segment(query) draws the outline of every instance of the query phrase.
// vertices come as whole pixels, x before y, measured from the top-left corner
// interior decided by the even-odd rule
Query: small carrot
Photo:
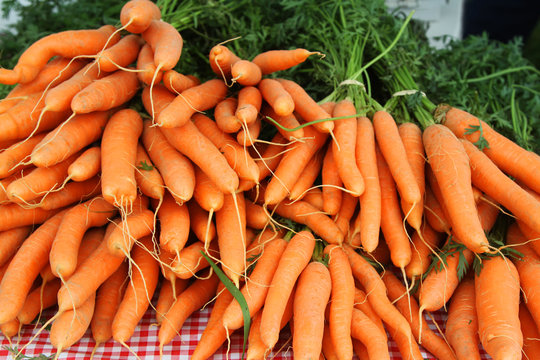
[[[132,63],[136,59],[142,44],[142,39],[138,36],[130,34],[121,38],[117,43],[101,52],[98,56],[98,65],[100,70],[107,72],[112,72],[116,70],[120,67],[126,67]]]
[[[244,86],[252,86],[257,85],[261,81],[262,75],[261,69],[258,65],[253,62],[246,60],[239,60],[233,64],[231,68],[231,72],[232,80]]]
[[[196,77],[192,75],[184,75],[179,73],[174,70],[167,70],[163,75],[163,83],[168,90],[174,94],[178,94],[190,88],[195,86],[200,85],[200,80]]]
[[[270,106],[277,115],[283,117],[291,115],[295,109],[295,105],[294,101],[292,97],[278,81],[274,79],[263,79],[258,85],[258,89],[259,89],[263,98]]]
[[[72,180],[77,182],[81,182],[90,179],[98,174],[101,169],[101,148],[98,146],[93,146],[84,151],[78,158],[74,160],[72,164],[68,168],[68,177]]]
[[[138,34],[144,32],[149,27],[152,20],[159,20],[161,17],[161,12],[158,6],[154,2],[146,0],[130,0],[123,5],[120,14],[120,20],[124,28],[129,32]]]
[[[247,226],[253,229],[261,229],[265,228],[270,221],[268,214],[263,207],[248,200],[246,200],[246,222]]]
[[[320,150],[312,157],[306,165],[302,173],[302,175],[294,185],[291,190],[288,196],[290,200],[298,200],[302,198],[305,194],[308,189],[312,186],[319,175],[322,165],[323,161],[324,151]]]
[[[322,192],[325,212],[331,215],[336,215],[341,207],[343,192],[341,189],[343,183],[339,174],[333,153],[334,151],[333,147],[329,147],[326,151],[323,162],[321,175],[322,187]]]
[[[178,253],[183,249],[188,239],[190,226],[190,219],[187,204],[180,205],[176,203],[172,196],[168,192],[164,198],[162,204],[157,213],[158,218],[160,222],[160,231],[159,240],[160,246],[173,253]]]
[[[297,65],[305,61],[310,55],[319,54],[318,52],[313,52],[299,48],[300,49],[288,50],[273,50],[264,52],[257,55],[252,61],[260,67],[263,75],[269,74],[274,72],[288,69]]]
[[[262,96],[260,92],[256,87],[252,86],[244,86],[238,93],[238,105],[235,114],[236,118],[245,124],[248,125],[256,121],[258,114],[261,109],[262,101]]]
[[[165,320],[167,320],[167,314],[171,307],[175,303],[176,299],[187,287],[189,283],[187,279],[181,279],[174,277],[175,278],[171,281],[168,280],[161,283],[161,287],[159,292],[159,296],[155,307],[156,313],[156,320],[159,325]]]
[[[316,358],[321,352],[324,329],[324,310],[330,297],[332,286],[330,274],[326,266],[319,262],[311,262],[302,272],[299,278],[294,300],[294,321],[293,344],[294,358],[308,360]],[[260,326],[264,326],[264,312],[263,318]]]
[[[152,85],[153,82],[157,83],[161,82],[163,76],[162,72],[157,71],[157,68],[154,62],[154,54],[150,45],[147,43],[142,46],[137,58],[137,75],[140,81],[147,85]]]
[[[205,249],[205,244],[199,241],[185,247],[174,260],[171,265],[171,270],[175,273],[178,278],[184,279],[188,279],[194,276],[195,273],[210,266],[206,259],[202,256],[201,251],[205,252],[215,258],[220,255],[219,254],[217,241],[212,241],[208,247],[208,249]]]
[[[216,229],[214,223],[211,221],[209,221],[210,214],[203,209],[199,205],[196,201],[190,201],[187,205],[189,210],[190,224],[191,229],[195,235],[199,240],[205,244],[209,244],[216,236]]]
[[[54,215],[59,212],[57,209],[51,210],[46,210],[39,208],[24,208],[17,204],[8,204],[4,205],[0,205],[0,231],[4,231],[23,226],[41,224]]]
[[[231,50],[226,47],[222,45],[217,45],[211,48],[209,55],[209,62],[212,69],[214,73],[220,77],[230,78],[231,75],[232,65],[236,62],[240,60]]]
[[[147,196],[154,199],[163,199],[165,191],[163,179],[158,171],[150,159],[145,149],[138,143],[135,166],[136,164],[135,179],[137,184],[142,193]]]
[[[424,223],[420,227],[412,236],[412,253],[411,260],[405,268],[406,275],[412,279],[416,277],[421,276],[426,272],[431,262],[430,256],[438,247],[442,239],[442,234],[433,230],[428,223]]]

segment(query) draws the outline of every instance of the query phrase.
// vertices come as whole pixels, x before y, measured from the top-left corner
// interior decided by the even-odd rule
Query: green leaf
[[[154,169],[154,166],[147,163],[146,160],[144,161],[140,161],[139,166],[138,164],[137,169],[145,171],[150,171]]]
[[[241,308],[244,321],[244,339],[242,351],[242,360],[244,359],[245,352],[251,324],[251,319],[248,305],[242,293],[213,261],[201,250],[201,254],[207,261],[215,272],[218,277],[227,289],[239,303]]]

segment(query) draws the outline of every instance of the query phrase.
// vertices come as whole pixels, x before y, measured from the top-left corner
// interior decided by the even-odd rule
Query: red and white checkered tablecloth
[[[172,342],[164,347],[162,360],[179,359],[189,359],[204,329],[212,308],[207,308],[194,314],[186,322],[181,331],[181,337],[177,336]],[[155,314],[154,310],[149,310],[145,315],[127,345],[136,353],[140,359],[159,359],[158,338],[158,327],[152,325],[155,321]],[[62,353],[59,358],[72,360],[79,359],[89,359],[95,345],[89,329],[83,339]],[[130,351],[111,339],[106,343],[101,345],[95,352],[94,359],[137,359]],[[44,331],[23,351],[26,356],[35,357],[41,354],[54,355],[55,351],[48,339],[48,331]],[[231,338],[231,348],[227,357],[226,346],[222,346],[211,359],[215,360],[228,359],[232,360],[241,359],[242,344],[243,338],[239,329]],[[275,349],[282,349],[277,353],[272,353],[267,359],[292,359],[293,355],[290,346],[290,332],[285,328]],[[18,341],[20,347],[26,344],[37,331],[31,326],[25,326],[22,331],[20,338],[13,339],[14,345]],[[10,345],[6,338],[1,337],[0,359],[11,359],[15,358],[3,347]],[[402,359],[395,343],[389,339],[390,354],[392,359]],[[447,313],[440,311],[432,315],[443,330]],[[423,349],[422,354],[425,359],[435,359]],[[482,360],[491,358],[482,351]],[[47,311],[45,317],[52,316],[53,312]],[[434,325],[428,320],[432,329],[437,331]]]

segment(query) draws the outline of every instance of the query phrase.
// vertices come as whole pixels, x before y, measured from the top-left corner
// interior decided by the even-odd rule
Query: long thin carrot
[[[7,204],[5,205],[0,205],[0,231],[5,231],[13,228],[30,225],[40,224],[44,222],[52,216],[54,215],[59,211],[56,209],[50,210],[46,210],[39,208],[24,208],[17,204]]]
[[[252,61],[260,67],[262,72],[264,75],[283,70],[293,67],[305,61],[310,55],[319,54],[318,52],[312,52],[301,48],[290,50],[271,50],[258,54]]]
[[[97,175],[101,168],[101,148],[98,146],[93,146],[84,151],[78,158],[74,160],[72,164],[68,168],[68,177],[72,180],[77,182],[81,182],[89,179]]]
[[[336,215],[341,207],[343,195],[342,187],[343,183],[338,171],[333,153],[334,151],[333,147],[328,147],[324,157],[321,176],[322,186],[322,192],[325,212],[331,215]]]
[[[332,287],[332,283],[329,271],[326,266],[319,262],[312,262],[305,267],[299,278],[294,300],[294,315],[293,350],[295,359],[303,359],[307,360],[314,359],[320,354],[322,347],[322,341],[324,330],[324,310],[330,297]],[[260,326],[264,326],[264,312],[262,321]]]
[[[360,340],[366,348],[369,358],[384,359],[390,359],[385,335],[375,324],[375,323],[360,310],[355,308],[352,313],[352,320],[351,333],[354,338]]]
[[[0,232],[0,266],[4,265],[17,251],[22,243],[26,240],[31,231],[31,226],[21,226],[23,227],[18,227],[8,230]]]
[[[301,199],[306,192],[314,183],[318,176],[319,176],[323,161],[324,151],[318,151],[309,161],[306,165],[303,171],[302,175],[294,185],[289,194],[289,200],[297,200]]]
[[[203,209],[196,201],[188,201],[188,207],[190,219],[190,225],[191,229],[197,238],[204,243],[207,244],[215,238],[216,234],[216,229],[214,223],[211,221],[209,221],[210,214]],[[223,196],[222,198],[221,206],[217,209],[219,210],[223,204]]]

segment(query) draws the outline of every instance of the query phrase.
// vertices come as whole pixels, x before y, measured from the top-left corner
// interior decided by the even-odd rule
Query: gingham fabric
[[[194,314],[186,322],[180,333],[172,342],[164,347],[162,360],[168,360],[189,359],[204,329],[212,308],[207,308]],[[155,325],[155,314],[154,310],[148,310],[132,337],[127,343],[131,350],[141,359],[159,359],[158,329]],[[99,346],[95,352],[93,359],[123,359],[138,359],[129,350],[110,339],[108,342]],[[89,329],[83,339],[62,353],[58,359],[89,359],[95,345]],[[215,360],[232,360],[241,359],[242,345],[243,338],[239,329],[231,338],[230,352],[227,357],[226,345],[221,347],[211,359]],[[41,354],[50,355],[55,353],[55,349],[51,346],[48,340],[48,331],[44,331],[28,346],[23,350],[26,356],[35,357]],[[293,359],[292,350],[290,346],[290,334],[288,327],[283,330],[275,351],[267,359]],[[19,347],[25,345],[38,330],[33,330],[33,326],[25,326],[22,331],[20,339],[13,339],[13,346],[19,341]],[[0,359],[15,359],[4,347],[11,345],[6,338],[1,337]],[[446,318],[446,312],[439,311],[432,314],[439,327],[444,330],[444,325]],[[395,343],[389,337],[389,351],[392,359],[402,359]],[[435,359],[428,353],[422,349],[422,354],[425,359]],[[491,358],[482,351],[482,360]],[[46,311],[45,317],[51,316],[54,312]],[[428,320],[432,329],[437,331],[435,326]],[[277,349],[282,349],[278,353]]]

